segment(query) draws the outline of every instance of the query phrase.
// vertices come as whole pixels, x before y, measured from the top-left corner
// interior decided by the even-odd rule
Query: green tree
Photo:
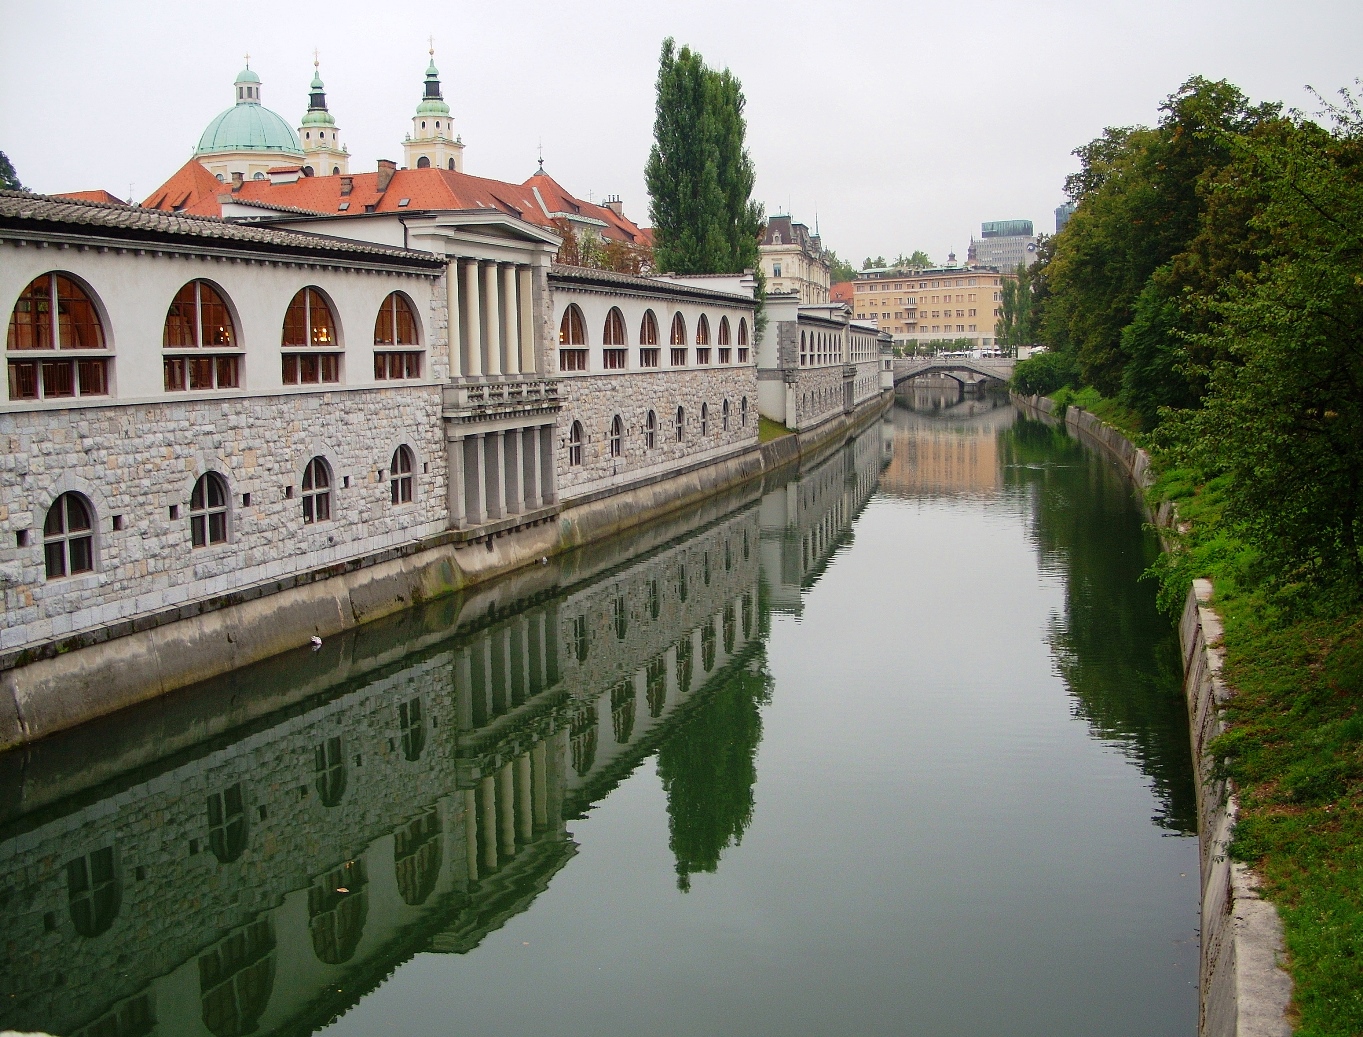
[[[921,250],[915,250],[906,257],[902,252],[896,259],[893,265],[899,268],[931,268],[934,264],[929,255]]]
[[[1000,344],[1013,347],[1030,344],[1035,341],[1035,330],[1033,324],[1033,302],[1030,271],[1025,263],[1019,263],[1012,278],[1004,278],[1001,287],[1001,314],[996,323],[995,332]]]
[[[862,269],[867,270],[875,268],[882,268],[886,266],[886,259],[882,256],[878,256],[873,259],[870,257],[866,257],[863,262]]]
[[[658,78],[654,142],[645,170],[655,237],[654,256],[657,269],[679,273],[734,273],[757,268],[758,246],[764,218],[763,207],[750,198],[756,175],[745,145],[744,97],[738,80],[727,70],[720,72],[707,68],[700,55],[684,45],[679,52],[670,37],[662,45]]]
[[[831,283],[837,283],[854,280],[856,276],[856,270],[851,263],[843,260],[834,252],[830,250],[825,253],[830,265],[830,275]]]
[[[11,190],[24,190],[23,186],[19,179],[12,163],[4,153],[0,151],[0,189]]]

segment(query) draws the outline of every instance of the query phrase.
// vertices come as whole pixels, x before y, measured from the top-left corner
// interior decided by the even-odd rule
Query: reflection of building
[[[981,427],[995,428],[1012,421],[1012,406],[999,406],[996,401],[970,399],[948,408],[949,413],[958,418],[978,414],[979,420],[966,424],[944,422],[920,414],[906,406],[896,405],[892,410],[895,434],[894,457],[880,479],[884,492],[908,496],[992,492],[1002,485],[997,436],[980,434]],[[917,405],[930,413],[935,402],[940,407],[940,389],[901,389],[901,393],[916,394]],[[952,401],[960,400],[959,390],[953,386],[949,393]]]
[[[818,234],[811,234],[806,225],[793,221],[789,215],[774,215],[768,219],[765,234],[759,249],[763,271],[768,280],[767,291],[777,293],[793,291],[798,293],[800,301],[805,304],[821,304],[829,302],[830,268]]]
[[[853,522],[876,489],[882,469],[890,458],[892,445],[877,427],[864,431],[852,441],[800,473],[798,477],[764,495],[760,508],[763,592],[773,611],[801,614],[804,593],[817,580],[839,546],[848,539]]]
[[[0,1024],[76,1035],[306,1033],[344,1011],[418,950],[464,953],[528,905],[575,852],[562,819],[585,809],[732,679],[744,679],[759,645],[757,513],[750,507],[585,586],[457,634],[458,604],[449,598],[387,626],[365,627],[329,641],[318,653],[272,660],[183,700],[194,719],[131,721],[110,744],[52,764],[64,777],[49,781],[37,756],[25,761],[33,786],[0,807],[0,915],[7,938],[0,953]],[[232,691],[245,680],[253,692],[244,708]]]

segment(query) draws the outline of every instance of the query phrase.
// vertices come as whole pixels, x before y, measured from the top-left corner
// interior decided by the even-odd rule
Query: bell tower
[[[310,88],[310,102],[298,131],[304,154],[303,164],[305,175],[348,175],[348,150],[340,144],[336,123],[327,106],[324,84],[320,78],[318,55],[314,54],[314,75]]]
[[[403,143],[405,163],[409,169],[437,168],[463,172],[463,140],[455,134],[449,108],[442,96],[438,70],[433,62],[433,41],[430,50],[430,61],[426,72],[422,99],[413,118],[413,129]]]

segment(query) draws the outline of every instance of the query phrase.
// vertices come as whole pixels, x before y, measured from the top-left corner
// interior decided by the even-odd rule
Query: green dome
[[[423,115],[449,117],[450,109],[442,98],[438,71],[434,65],[433,54],[425,76],[425,81],[423,98],[416,111],[417,116]]]
[[[203,133],[196,149],[196,154],[237,151],[285,152],[302,157],[302,148],[297,134],[282,117],[258,103],[240,102],[214,118]]]
[[[256,84],[260,84],[261,81],[258,75],[247,66],[241,71],[236,79],[236,84],[243,84],[247,83]]]

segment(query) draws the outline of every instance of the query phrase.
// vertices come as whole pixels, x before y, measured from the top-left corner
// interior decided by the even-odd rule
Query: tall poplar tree
[[[655,141],[645,170],[655,239],[655,269],[679,273],[735,273],[758,266],[758,245],[764,219],[764,208],[751,198],[756,173],[746,147],[745,101],[739,81],[728,71],[709,70],[700,55],[684,45],[678,52],[671,37],[663,42],[658,78]]]

